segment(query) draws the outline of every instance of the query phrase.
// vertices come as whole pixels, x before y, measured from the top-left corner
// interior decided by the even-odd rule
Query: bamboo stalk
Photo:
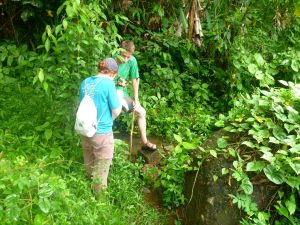
[[[195,20],[194,29],[195,35],[192,36],[194,36],[194,40],[195,44],[199,47],[201,47],[203,34],[202,32],[202,28],[200,18],[200,12],[201,8],[200,3],[199,1],[196,2],[195,11]]]

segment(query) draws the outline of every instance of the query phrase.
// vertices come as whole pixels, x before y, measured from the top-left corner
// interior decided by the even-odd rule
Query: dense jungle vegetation
[[[183,194],[184,174],[188,171],[197,170],[207,157],[225,157],[234,159],[231,168],[223,168],[222,174],[228,174],[239,183],[239,190],[229,196],[231,201],[244,212],[242,225],[259,224],[300,224],[300,19],[300,2],[296,0],[206,0],[64,0],[52,1],[30,0],[0,0],[1,21],[0,62],[0,220],[2,224],[168,224],[168,219],[173,210],[186,203],[187,199]],[[116,55],[120,51],[119,44],[124,39],[134,40],[136,47],[136,55],[140,70],[140,101],[147,111],[148,134],[160,136],[175,146],[164,160],[163,167],[143,170],[143,160],[139,158],[136,162],[128,162],[128,145],[120,140],[116,144],[116,153],[109,179],[108,198],[95,199],[91,191],[90,182],[85,176],[80,138],[73,131],[75,114],[78,103],[79,85],[84,78],[95,73],[96,63],[100,58]],[[250,197],[253,192],[252,176],[257,175],[277,186],[276,194],[266,209],[259,209]],[[147,184],[162,189],[165,209],[154,208],[145,203],[142,190]],[[199,146],[217,129],[225,129],[234,135],[242,137],[236,144],[229,144],[227,136],[217,139],[217,149],[204,149]],[[113,125],[116,132],[129,133],[131,116],[122,115]],[[159,173],[158,178],[153,182],[150,178],[153,173]],[[174,224],[183,224],[180,218],[175,218]]]

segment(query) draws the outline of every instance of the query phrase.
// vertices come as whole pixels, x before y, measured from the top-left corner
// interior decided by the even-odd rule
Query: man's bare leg
[[[155,150],[156,149],[156,145],[149,142],[147,138],[146,129],[146,113],[145,109],[142,106],[135,108],[135,112],[138,117],[138,125],[140,132],[141,140],[141,144],[150,148],[151,149]]]

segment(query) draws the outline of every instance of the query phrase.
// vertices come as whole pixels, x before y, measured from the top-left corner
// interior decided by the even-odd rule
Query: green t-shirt
[[[131,81],[133,79],[139,78],[139,74],[137,62],[136,58],[133,56],[131,56],[129,60],[127,62],[118,65],[118,74],[115,79],[116,82],[120,77],[128,82],[129,82],[129,78],[128,80],[129,76]],[[124,94],[124,96],[129,96],[128,91],[128,87],[124,87],[118,86],[117,87],[118,90],[123,90]]]

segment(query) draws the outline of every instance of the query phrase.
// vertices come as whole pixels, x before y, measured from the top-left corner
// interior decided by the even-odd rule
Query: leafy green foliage
[[[175,16],[178,11],[179,13],[180,5],[181,7],[181,2],[177,0],[173,1],[169,0],[162,1],[156,0],[151,1],[141,0],[132,0],[128,1],[112,1],[113,3],[114,9],[129,18],[130,24],[123,24],[123,30],[129,33],[135,33],[139,35],[143,34],[143,28],[147,28],[149,30],[159,30],[163,28],[169,27],[175,20]]]
[[[25,45],[18,45],[18,36],[14,36],[16,43],[0,43],[0,84],[3,88],[0,102],[1,106],[0,144],[1,152],[0,161],[8,170],[0,171],[4,178],[0,180],[1,197],[0,216],[6,224],[17,223],[18,218],[23,222],[38,224],[57,222],[67,224],[75,220],[87,225],[99,220],[107,224],[133,223],[134,220],[141,224],[154,223],[160,220],[155,211],[149,211],[139,203],[142,199],[135,190],[141,189],[137,171],[141,169],[141,164],[128,164],[124,157],[126,147],[119,143],[118,148],[120,152],[112,169],[110,197],[112,202],[97,202],[90,193],[89,182],[85,180],[81,160],[79,141],[73,134],[74,112],[77,105],[79,81],[95,73],[97,61],[102,57],[114,55],[119,51],[118,45],[122,38],[120,34],[135,41],[137,48],[136,54],[142,77],[140,99],[147,112],[148,131],[177,141],[177,145],[169,158],[165,160],[160,179],[156,184],[164,187],[164,199],[167,206],[179,206],[185,202],[183,191],[184,176],[187,171],[194,170],[192,164],[208,155],[218,157],[224,152],[235,158],[232,168],[223,168],[222,174],[229,174],[240,183],[238,194],[232,195],[233,201],[248,214],[241,224],[267,224],[272,220],[276,224],[299,224],[299,208],[297,204],[299,197],[299,86],[299,34],[300,30],[299,7],[295,1],[201,1],[201,20],[204,36],[202,48],[197,48],[192,42],[175,37],[177,19],[185,24],[184,11],[180,1],[77,1],[67,0],[58,8],[53,4],[33,0],[29,1],[5,1],[11,4],[21,6],[22,19],[33,24],[37,31],[32,33],[39,41],[41,26],[44,31],[41,44],[35,52],[29,51]],[[228,121],[232,122],[231,132],[246,134],[240,146],[256,153],[246,157],[229,143],[226,136],[217,140],[218,149],[208,149],[196,156],[191,155],[192,150],[209,136],[214,127],[223,127]],[[270,211],[260,212],[250,198],[254,190],[250,174],[260,174],[281,189]],[[117,121],[118,129],[130,128],[130,118],[124,117]],[[220,111],[225,114],[230,104],[234,106],[227,117],[221,115],[216,119],[216,112]],[[27,38],[33,50],[40,42]],[[19,29],[10,29],[10,33],[20,34]],[[271,213],[276,210],[278,217],[274,220]],[[143,215],[153,219],[145,221]],[[82,209],[86,210],[83,218]],[[278,79],[286,80],[278,83]],[[133,215],[125,212],[132,211]]]
[[[147,111],[150,132],[165,136],[171,139],[174,132],[185,138],[189,142],[201,133],[204,137],[208,133],[213,119],[213,108],[210,103],[214,100],[214,96],[211,92],[207,77],[201,73],[202,71],[198,69],[199,63],[195,58],[197,50],[193,44],[187,41],[180,40],[171,35],[170,31],[165,31],[163,34],[149,33],[149,39],[144,41],[136,40],[136,44],[140,47],[136,55],[141,71],[141,78],[140,99]],[[177,49],[181,49],[179,55]],[[179,62],[178,64],[173,62]]]
[[[191,153],[191,150],[195,149],[197,145],[196,143],[192,143],[184,142],[180,136],[174,134],[174,137],[178,143],[174,150],[173,149],[171,154],[165,161],[165,166],[163,166],[160,175],[159,180],[156,180],[155,187],[163,186],[163,199],[165,204],[170,207],[173,206],[177,207],[185,203],[186,201],[183,191],[184,174],[188,171],[196,170],[193,166],[194,160],[190,153]]]
[[[299,85],[291,82],[281,81],[279,82],[286,87],[280,88],[273,88],[262,90],[259,89],[256,94],[246,96],[235,102],[235,106],[230,112],[229,117],[231,122],[231,126],[226,128],[231,132],[247,134],[241,144],[245,146],[253,152],[251,157],[245,158],[236,153],[232,154],[238,159],[233,162],[232,175],[240,184],[241,190],[247,195],[251,195],[253,190],[252,183],[249,178],[252,173],[261,173],[271,182],[278,185],[278,190],[279,198],[273,206],[282,217],[278,218],[271,218],[279,223],[288,220],[292,224],[296,224],[299,219],[296,212],[300,210],[296,203],[295,199],[299,198],[299,191],[300,183],[299,176],[300,172],[299,168],[299,125],[300,119],[299,115],[300,109],[300,100]],[[244,220],[243,224],[254,224],[258,221],[263,224],[267,224],[271,217],[270,212],[260,212],[256,209],[247,208],[246,205],[253,204],[250,198],[239,194],[233,197],[235,203],[248,214],[248,220]],[[248,155],[247,151],[243,154]],[[253,221],[250,223],[245,221]]]
[[[212,1],[203,3],[205,14],[203,21],[204,45],[206,57],[213,62],[215,67],[211,73],[215,78],[217,84],[218,96],[222,97],[228,103],[242,92],[250,92],[257,86],[268,86],[277,85],[275,79],[282,79],[290,81],[296,81],[299,76],[297,69],[299,64],[297,55],[299,50],[299,30],[299,19],[294,12],[296,5],[295,1],[267,1]]]
[[[144,106],[147,112],[147,123],[151,125],[146,128],[151,133],[164,136],[169,139],[173,139],[173,134],[176,133],[184,138],[189,141],[201,135],[203,140],[210,131],[210,128],[214,120],[212,103],[215,98],[211,91],[209,83],[209,78],[198,70],[199,63],[195,58],[198,51],[193,44],[187,41],[180,40],[172,36],[170,31],[165,31],[163,34],[151,33],[148,40],[144,40],[136,39],[135,43],[137,49],[135,55],[138,61],[141,79],[139,92],[141,104]],[[122,117],[116,121],[117,125],[123,129],[129,129],[130,125],[130,117]],[[180,55],[176,50],[181,48]],[[173,63],[177,61],[181,63]]]
[[[15,0],[11,1],[1,1],[1,18],[2,22],[0,39],[14,40],[17,45],[24,43],[30,45],[31,49],[35,49],[40,41],[40,36],[44,29],[45,24],[53,24],[57,20],[57,16],[55,12],[59,6],[64,1],[60,0],[54,1],[30,0]]]
[[[100,221],[104,224],[128,224],[136,222],[140,224],[167,224],[168,212],[159,211],[149,206],[144,200],[142,190],[144,183],[140,178],[139,173],[142,166],[140,162],[132,163],[128,161],[128,146],[121,142],[117,142],[115,156],[109,178],[109,188],[106,195],[97,200],[91,190],[91,181],[87,179],[84,170],[80,140],[73,132],[73,120],[69,121],[62,120],[62,116],[55,116],[57,113],[55,105],[60,103],[51,99],[42,97],[38,95],[34,95],[35,91],[32,87],[23,87],[24,81],[5,84],[0,100],[1,107],[0,142],[0,218],[2,224],[40,224],[49,223],[72,224],[76,221],[81,224],[92,224]],[[68,107],[59,113],[70,114]],[[39,110],[35,110],[38,104]]]
[[[23,81],[32,82],[32,77],[37,70],[36,68],[36,64],[39,57],[37,53],[32,51],[29,51],[26,45],[23,45],[18,47],[13,43],[5,42],[0,47],[0,80],[1,84],[7,84],[15,82],[19,79]]]
[[[1,120],[0,131],[0,152],[1,176],[0,183],[1,195],[0,219],[3,224],[18,224],[23,223],[42,224],[49,223],[70,224],[74,221],[83,224],[92,224],[101,221],[105,224],[129,224],[133,223],[146,224],[166,224],[167,213],[160,212],[143,203],[143,194],[141,190],[144,183],[139,177],[140,163],[130,163],[127,159],[128,148],[122,144],[118,144],[111,173],[108,196],[97,200],[91,192],[90,182],[86,177],[83,169],[81,147],[79,139],[73,132],[74,116],[74,111],[77,104],[78,83],[86,76],[92,75],[98,59],[113,53],[112,49],[116,49],[118,36],[114,21],[108,23],[103,12],[103,6],[93,2],[89,5],[80,6],[74,1],[65,1],[58,13],[64,15],[64,19],[56,27],[47,26],[42,39],[44,44],[40,48],[40,54],[28,51],[25,46],[18,48],[13,44],[8,43],[1,46],[1,77],[0,116]],[[98,24],[103,24],[102,29]]]
[[[247,195],[243,195],[237,194],[236,196],[232,195],[230,195],[233,199],[233,203],[237,204],[239,208],[243,209],[247,214],[251,216],[253,213],[253,211],[258,211],[257,206],[256,204],[252,202],[251,198]]]
[[[274,86],[276,78],[284,79],[288,81],[298,81],[298,75],[300,62],[299,51],[296,50],[296,48],[289,48],[288,51],[274,53],[272,56],[269,56],[271,62],[267,62],[260,53],[255,53],[247,52],[243,47],[239,47],[233,56],[233,64],[235,68],[235,73],[232,78],[235,80],[237,89],[239,90],[252,89],[253,86],[258,86],[263,87]]]

